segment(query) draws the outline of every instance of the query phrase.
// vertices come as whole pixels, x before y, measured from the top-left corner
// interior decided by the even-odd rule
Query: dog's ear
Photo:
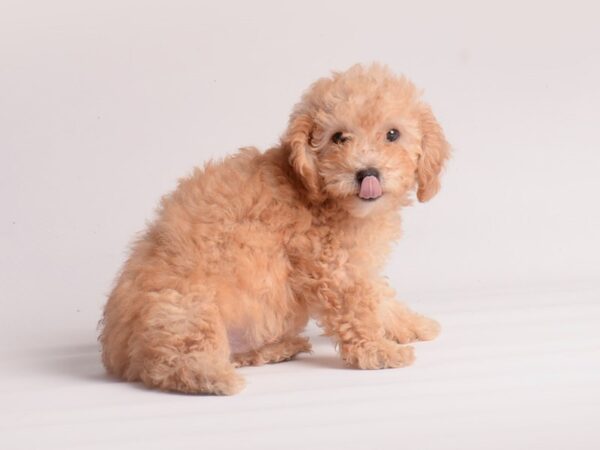
[[[420,127],[422,132],[421,151],[417,167],[417,178],[418,184],[417,197],[420,202],[425,202],[431,199],[438,191],[440,187],[439,176],[450,153],[450,146],[446,140],[442,129],[432,112],[429,106],[425,105],[421,108],[420,117]]]
[[[289,162],[307,190],[309,197],[312,201],[318,202],[322,199],[321,184],[320,177],[317,170],[315,150],[311,144],[311,134],[314,128],[314,122],[310,115],[304,112],[296,112],[292,116],[287,130],[283,138],[283,143],[290,148]]]

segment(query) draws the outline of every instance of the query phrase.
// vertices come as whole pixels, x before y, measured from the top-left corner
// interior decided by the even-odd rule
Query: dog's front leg
[[[376,369],[398,367],[409,365],[414,361],[413,347],[403,346],[386,337],[379,311],[379,301],[377,289],[367,281],[359,281],[345,289],[335,292],[329,289],[320,290],[318,304],[314,311],[319,323],[325,328],[326,334],[332,336],[338,343],[341,356],[348,365],[363,369]]]

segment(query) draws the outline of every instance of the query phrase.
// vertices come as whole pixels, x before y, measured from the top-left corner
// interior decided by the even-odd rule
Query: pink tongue
[[[381,186],[379,181],[376,177],[371,175],[366,177],[362,180],[360,188],[359,197],[363,199],[374,199],[379,197],[382,195],[382,191]]]

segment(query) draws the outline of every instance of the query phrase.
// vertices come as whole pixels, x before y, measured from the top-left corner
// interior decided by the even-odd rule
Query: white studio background
[[[314,79],[357,62],[381,61],[410,76],[425,92],[455,149],[440,194],[429,204],[417,205],[404,211],[405,233],[387,270],[402,296],[424,290],[505,288],[516,285],[597,281],[600,274],[600,142],[597,137],[600,114],[600,33],[597,22],[600,12],[589,3],[529,2],[486,4],[482,2],[412,2],[408,7],[399,2],[357,4],[346,2],[235,2],[21,2],[2,1],[0,8],[0,149],[2,153],[0,192],[2,202],[0,272],[5,305],[1,333],[24,336],[40,327],[52,327],[84,315],[86,326],[97,319],[106,294],[132,237],[150,219],[160,196],[173,189],[177,180],[211,157],[221,157],[249,144],[267,149],[285,129],[288,114],[302,92]]]
[[[288,114],[304,89],[317,78],[359,62],[379,61],[408,76],[423,89],[455,149],[438,196],[428,204],[416,204],[404,211],[404,234],[386,270],[401,297],[412,303],[429,292],[429,312],[435,312],[436,291],[449,303],[467,292],[520,289],[542,291],[600,284],[600,26],[600,9],[594,1],[431,2],[371,1],[234,2],[166,1],[0,1],[0,281],[2,296],[0,348],[8,350],[22,343],[35,344],[94,336],[103,303],[135,233],[143,229],[162,195],[175,188],[177,179],[210,158],[220,158],[248,144],[264,149],[276,143],[286,125]]]

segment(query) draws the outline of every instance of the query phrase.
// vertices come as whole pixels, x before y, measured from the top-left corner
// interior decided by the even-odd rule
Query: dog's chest
[[[351,257],[351,249],[355,244],[345,236],[337,234],[327,227],[316,227],[303,234],[298,234],[291,239],[288,249],[289,258],[292,265],[292,278],[301,277],[305,282],[312,281],[317,282],[327,279],[336,278],[344,274]]]

